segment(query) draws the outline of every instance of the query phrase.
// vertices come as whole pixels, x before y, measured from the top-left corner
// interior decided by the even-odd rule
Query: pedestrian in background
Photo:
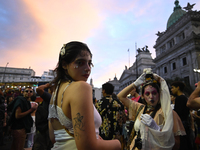
[[[52,91],[51,86],[48,82],[47,84],[41,85],[36,89],[37,94],[43,99],[42,103],[40,104],[39,105],[35,114],[35,118],[36,122],[35,123],[36,129],[36,133],[34,137],[34,143],[32,149],[33,150],[50,150],[53,146],[53,144],[50,139],[49,134],[48,121],[49,105],[51,97]],[[48,92],[46,91],[47,89],[48,91]]]
[[[13,140],[11,148],[11,150],[23,150],[24,148],[26,136],[31,130],[31,128],[33,125],[33,120],[31,116],[31,113],[35,111],[37,109],[37,105],[36,104],[31,107],[31,103],[30,102],[33,91],[31,87],[27,87],[24,92],[24,96],[18,96],[11,104],[12,113],[10,118],[8,122],[9,125],[11,125],[12,134]]]
[[[186,134],[185,136],[181,136],[181,144],[180,146],[181,150],[195,149],[194,148],[194,139],[195,141],[194,133],[194,129],[192,121],[192,118],[190,114],[190,109],[186,106],[188,99],[183,92],[184,88],[185,88],[185,84],[181,81],[176,81],[172,83],[171,84],[171,92],[176,96],[175,101],[174,107],[174,111],[176,111],[179,116],[180,117],[186,132]]]
[[[125,112],[123,104],[118,100],[117,96],[113,94],[114,88],[114,86],[110,83],[106,83],[102,85],[102,92],[103,98],[98,101],[96,105],[96,107],[98,111],[101,116],[102,120],[102,124],[99,129],[99,135],[105,140],[119,139],[121,142],[122,144],[122,131],[123,123],[125,123],[125,121],[123,119],[125,115]]]

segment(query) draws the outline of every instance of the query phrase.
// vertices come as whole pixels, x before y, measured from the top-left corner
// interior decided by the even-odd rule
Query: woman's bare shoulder
[[[74,98],[79,97],[80,100],[81,97],[85,97],[91,94],[92,94],[92,89],[91,85],[90,85],[84,81],[75,81],[77,82],[73,82],[71,85],[70,90],[69,88],[70,92],[70,95],[74,96],[72,97]]]
[[[90,85],[87,83],[83,81],[75,81],[77,82],[73,82],[70,89],[70,94],[68,94],[71,105],[75,106],[79,106],[77,104],[81,105],[82,107],[83,103],[85,106],[86,102],[88,105],[91,101],[92,104],[92,89],[91,85]],[[76,105],[73,105],[74,104]]]
[[[91,90],[91,84],[90,86],[87,82],[83,81],[76,81],[72,83],[72,88],[75,88],[80,89],[81,87],[82,91],[84,87],[85,88],[89,89],[90,88]]]

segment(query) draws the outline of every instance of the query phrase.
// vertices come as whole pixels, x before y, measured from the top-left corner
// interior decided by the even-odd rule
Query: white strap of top
[[[58,85],[60,84],[60,80],[59,79],[58,84],[55,91],[54,90],[53,97],[53,103],[52,108],[54,106],[55,102],[56,95],[58,90]]]
[[[61,107],[62,109],[63,97],[64,93],[66,89],[72,82],[70,83],[65,87],[63,92],[62,95],[61,103]]]
[[[53,103],[52,108],[54,106],[57,92],[58,91],[58,87],[57,85],[55,92],[53,94]],[[63,97],[64,93],[66,89],[72,82],[70,83],[65,87],[63,92],[62,95],[61,103],[61,107],[62,109]],[[58,83],[59,86],[60,82],[60,80]]]

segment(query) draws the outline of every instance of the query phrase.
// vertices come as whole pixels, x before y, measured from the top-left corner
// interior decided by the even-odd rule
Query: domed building
[[[179,2],[180,1],[176,0],[174,4],[175,4],[174,11],[170,16],[167,23],[167,29],[172,25],[178,21],[186,12],[187,11],[182,10],[180,4],[179,6]]]
[[[166,25],[166,30],[162,32],[158,31],[157,35],[158,37],[154,46],[156,53],[155,59],[152,59],[151,53],[148,49],[147,50],[148,46],[141,49],[137,49],[136,60],[130,68],[126,66],[119,80],[118,81],[115,77],[114,80],[109,80],[110,83],[115,83],[115,89],[116,87],[115,95],[127,86],[136,80],[142,72],[144,68],[152,68],[153,72],[155,72],[161,76],[165,79],[174,79],[177,77],[184,79],[186,85],[190,85],[194,88],[195,83],[200,80],[200,11],[193,11],[192,9],[195,4],[188,3],[186,7],[184,7],[184,11],[179,4],[179,0],[175,0],[174,4],[175,4],[172,14],[170,15]]]
[[[192,9],[195,4],[188,3],[186,7],[184,7],[184,11],[179,4],[179,0],[176,0],[174,4],[175,4],[174,11],[170,16],[167,22],[167,27],[165,31],[161,32],[158,31],[157,35],[158,37],[154,46],[156,52],[156,56],[153,61],[156,65],[155,69],[156,73],[165,78],[166,79],[174,79],[177,77],[184,79],[185,83],[193,87],[196,82],[200,80],[200,11],[193,11]]]

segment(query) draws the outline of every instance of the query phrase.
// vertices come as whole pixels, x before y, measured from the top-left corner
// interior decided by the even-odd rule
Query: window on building
[[[160,49],[160,51],[161,53],[165,51],[166,49],[166,45],[163,45]]]
[[[139,74],[141,74],[141,69],[139,69]]]
[[[167,73],[167,67],[164,67],[164,73]]]
[[[183,31],[182,33],[178,35],[178,42],[180,42],[185,39],[185,35]]]
[[[173,38],[170,42],[169,40],[169,47],[172,48],[175,43]]]
[[[180,36],[180,37],[182,40],[185,39],[185,35],[183,31]]]
[[[20,80],[23,80],[23,77],[20,77]]]
[[[184,76],[184,81],[187,86],[190,86],[189,77],[190,76],[186,76],[185,78]]]
[[[176,65],[175,61],[172,65],[172,69],[175,70],[176,69]]]
[[[187,61],[185,56],[182,60],[183,66],[187,65]]]

